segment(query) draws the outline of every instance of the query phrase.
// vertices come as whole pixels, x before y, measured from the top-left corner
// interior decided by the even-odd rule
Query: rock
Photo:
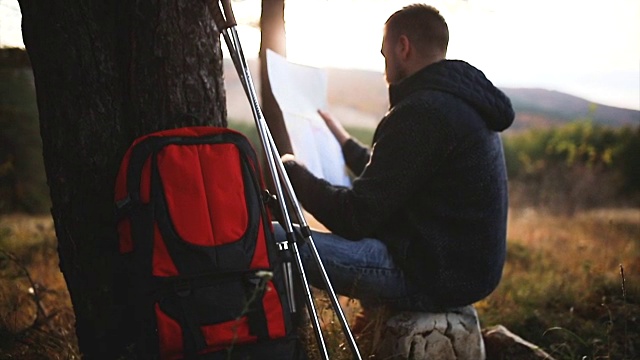
[[[538,359],[554,360],[554,358],[537,346],[512,333],[505,326],[498,325],[493,327],[482,330],[486,350],[487,360],[494,360],[510,359],[519,360],[540,360]]]
[[[382,344],[379,353],[381,359],[404,359],[421,360],[426,359],[449,360],[485,360],[485,350],[480,328],[479,320],[475,308],[470,305],[465,307],[454,309],[445,313],[429,313],[403,312],[390,318],[387,322],[382,337]]]

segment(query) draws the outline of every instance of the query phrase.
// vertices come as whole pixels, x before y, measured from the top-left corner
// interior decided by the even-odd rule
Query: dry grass
[[[560,359],[618,359],[630,359],[637,355],[640,348],[640,252],[640,209],[616,209],[582,212],[572,216],[554,216],[531,209],[510,211],[508,257],[501,285],[491,296],[476,305],[484,326],[503,324],[519,335],[545,348],[554,356]],[[625,290],[623,294],[621,269],[624,269]]]
[[[68,292],[62,275],[59,270],[55,236],[53,230],[51,217],[8,216],[0,219],[0,359],[79,359],[74,326],[75,320]]]
[[[476,305],[483,327],[502,324],[522,337],[539,345],[559,359],[636,359],[640,348],[640,210],[617,209],[582,212],[572,216],[554,216],[531,209],[514,210],[510,212],[508,257],[502,282],[493,294]],[[59,270],[55,239],[50,218],[13,216],[0,219],[0,340],[0,359],[64,359],[79,358],[74,332],[74,317],[62,275]],[[326,331],[325,335],[332,359],[350,359],[351,355],[327,298],[315,296]],[[377,342],[375,336],[359,341],[362,355],[369,358]],[[359,308],[357,301],[341,299],[350,322]],[[313,333],[309,330],[306,334],[312,359],[317,358]],[[621,265],[624,270],[625,292],[622,291]],[[42,306],[39,316],[37,302]]]

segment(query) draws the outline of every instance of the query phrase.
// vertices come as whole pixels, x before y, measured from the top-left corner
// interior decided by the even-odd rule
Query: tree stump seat
[[[405,359],[420,360],[427,359],[450,360],[482,360],[486,358],[485,349],[477,313],[473,305],[453,309],[444,313],[402,312],[392,316],[387,322],[382,334],[380,357],[384,359]]]

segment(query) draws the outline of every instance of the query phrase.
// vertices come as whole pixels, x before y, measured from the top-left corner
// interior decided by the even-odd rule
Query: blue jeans
[[[335,234],[312,231],[312,238],[319,255],[335,292],[340,295],[358,299],[364,307],[386,305],[399,310],[416,311],[423,311],[431,309],[431,302],[424,296],[416,295],[417,290],[405,277],[404,273],[394,262],[386,247],[380,240],[367,238],[356,241],[347,240]],[[309,283],[316,288],[325,289],[324,282],[309,245],[306,241],[298,245],[300,254]],[[275,236],[277,241],[282,241],[286,239],[286,234],[283,228],[278,224],[274,223]]]

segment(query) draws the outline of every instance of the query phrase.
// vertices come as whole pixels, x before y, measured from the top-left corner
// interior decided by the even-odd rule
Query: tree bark
[[[262,108],[265,119],[268,124],[275,142],[280,154],[293,153],[292,148],[281,111],[271,90],[267,69],[266,54],[266,50],[269,49],[281,55],[286,56],[286,41],[284,15],[284,0],[263,0],[260,24],[261,31],[260,62],[260,71]]]
[[[119,259],[113,204],[114,181],[120,161],[126,149],[136,137],[157,130],[193,125],[211,125],[226,126],[225,96],[222,77],[222,55],[218,35],[205,1],[187,1],[65,0],[51,1],[19,0],[23,18],[23,37],[33,67],[38,105],[45,166],[52,203],[52,214],[58,239],[60,266],[68,286],[76,316],[76,329],[80,350],[87,359],[113,359],[132,351],[129,320],[131,316],[125,313],[124,290],[120,288]]]

